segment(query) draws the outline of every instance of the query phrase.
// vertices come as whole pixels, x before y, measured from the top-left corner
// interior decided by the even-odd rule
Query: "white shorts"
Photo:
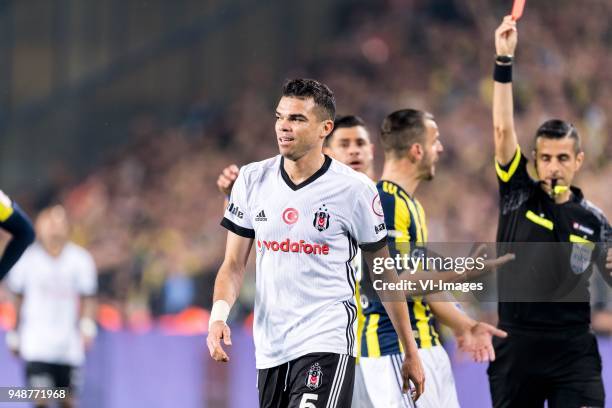
[[[372,358],[366,357],[361,357],[355,371],[355,381],[352,408],[458,408],[459,406],[454,379],[449,358],[446,352],[442,346],[435,346],[427,349],[419,349],[419,353],[425,372],[425,392],[416,403],[412,402],[409,396],[401,392],[402,381],[401,376],[401,366],[403,359],[403,355],[397,354]]]

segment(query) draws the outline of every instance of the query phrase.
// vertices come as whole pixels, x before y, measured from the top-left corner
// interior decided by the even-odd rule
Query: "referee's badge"
[[[590,264],[593,249],[593,245],[588,243],[573,243],[572,246],[570,261],[571,268],[574,274],[578,275],[584,273]]]
[[[310,390],[314,390],[320,387],[323,374],[319,363],[314,363],[311,367],[308,373],[306,381],[306,385]]]

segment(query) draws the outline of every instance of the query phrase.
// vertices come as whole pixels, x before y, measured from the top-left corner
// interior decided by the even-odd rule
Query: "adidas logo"
[[[261,210],[257,216],[255,217],[255,221],[267,221],[267,218],[265,214],[264,210]]]

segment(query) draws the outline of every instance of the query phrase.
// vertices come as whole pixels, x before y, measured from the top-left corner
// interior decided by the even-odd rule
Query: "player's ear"
[[[406,150],[405,157],[412,163],[416,163],[419,159],[420,158],[419,153],[419,147],[417,143],[413,143],[407,151]]]
[[[334,127],[334,122],[331,120],[329,119],[322,122],[322,134],[323,138],[327,137],[332,131]]]

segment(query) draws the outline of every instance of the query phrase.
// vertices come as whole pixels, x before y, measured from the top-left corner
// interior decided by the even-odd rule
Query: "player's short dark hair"
[[[328,86],[316,80],[312,79],[297,78],[295,79],[287,80],[283,86],[282,92],[282,96],[294,97],[302,99],[309,98],[313,98],[315,104],[321,112],[321,116],[325,119],[334,120],[336,110],[336,106],[334,94]]]
[[[550,139],[561,139],[567,137],[574,140],[574,150],[576,154],[582,151],[580,138],[576,128],[571,123],[558,119],[552,119],[543,123],[536,131],[535,143],[539,137]]]
[[[381,144],[386,155],[390,154],[396,157],[402,156],[414,143],[424,143],[425,139],[426,129],[425,120],[434,120],[434,116],[430,113],[413,109],[402,109],[394,112],[388,115],[383,121],[381,127]]]
[[[328,148],[334,135],[337,129],[344,128],[350,128],[360,126],[365,128],[365,122],[359,116],[353,115],[340,115],[335,118],[334,123],[334,127],[331,133],[325,138],[323,146]]]

